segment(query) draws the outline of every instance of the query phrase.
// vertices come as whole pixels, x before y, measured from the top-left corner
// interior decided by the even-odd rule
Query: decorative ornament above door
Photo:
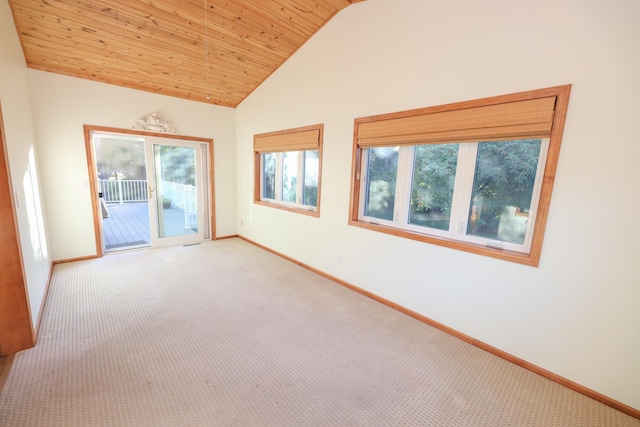
[[[160,118],[158,113],[152,113],[147,115],[140,118],[132,128],[132,129],[152,132],[173,134],[177,134],[175,127],[170,123]]]

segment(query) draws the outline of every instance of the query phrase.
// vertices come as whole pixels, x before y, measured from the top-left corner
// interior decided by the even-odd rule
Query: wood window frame
[[[350,199],[349,224],[355,226],[396,236],[536,267],[539,265],[549,208],[559,155],[571,88],[571,84],[555,87],[418,109],[354,119],[354,131]],[[363,163],[363,151],[371,145],[371,129],[377,141],[373,144],[390,146],[397,145],[456,142],[468,142],[477,138],[470,133],[458,132],[464,125],[465,121],[451,120],[454,125],[440,133],[445,136],[430,138],[425,130],[429,128],[437,114],[448,118],[464,117],[466,112],[472,112],[467,117],[471,117],[481,110],[501,111],[499,106],[520,104],[551,97],[556,98],[548,126],[549,145],[539,198],[531,246],[529,253],[520,253],[452,239],[412,232],[385,225],[377,224],[360,219],[359,210],[361,202],[361,170]],[[502,124],[499,112],[497,126],[511,126],[509,118]],[[501,139],[516,139],[522,136],[517,133],[510,137],[508,131]],[[528,126],[527,135],[536,132],[540,126]],[[470,127],[482,128],[482,119],[478,127],[477,123]],[[394,141],[394,130],[400,132]],[[398,144],[399,140],[410,141]]]
[[[253,147],[254,157],[254,193],[253,202],[255,204],[316,217],[320,216],[321,185],[322,167],[323,135],[324,125],[321,124],[307,126],[259,134],[255,134]],[[261,155],[265,153],[274,153],[290,151],[308,151],[311,150],[318,150],[318,184],[317,199],[315,209],[312,210],[289,205],[278,202],[266,201],[262,200],[262,168]]]

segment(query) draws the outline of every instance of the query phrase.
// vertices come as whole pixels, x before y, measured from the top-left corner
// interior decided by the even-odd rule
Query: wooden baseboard
[[[238,238],[283,258],[317,274],[370,298],[427,324],[503,359],[513,363],[528,370],[615,409],[637,419],[640,419],[640,410],[632,407],[570,380],[483,342],[447,326],[430,318],[347,282],[308,265],[240,235]]]
[[[100,256],[96,255],[90,255],[92,256],[88,256],[73,258],[66,259],[53,261],[53,265],[61,264],[66,263],[80,261],[100,258]]]
[[[55,262],[50,264],[50,269],[47,281],[45,285],[45,289],[41,303],[36,323],[34,332],[35,338],[35,342],[37,343],[41,322],[46,302],[48,297],[50,286],[52,279]]]
[[[213,240],[221,240],[235,238],[241,237],[239,235],[235,234],[234,235],[230,235],[219,237],[217,237]]]

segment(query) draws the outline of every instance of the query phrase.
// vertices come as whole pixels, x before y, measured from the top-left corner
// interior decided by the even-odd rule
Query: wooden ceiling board
[[[360,0],[8,0],[28,67],[32,68],[170,96],[226,106],[235,107],[292,55],[340,10]]]
[[[65,11],[65,16],[69,19],[59,18],[51,15],[49,20],[55,24],[72,28],[74,27],[84,32],[97,35],[101,33],[100,37],[118,37],[123,34],[127,37],[131,47],[135,47],[137,42],[142,49],[146,46],[139,41],[154,42],[167,51],[182,51],[186,48],[199,63],[205,51],[204,36],[199,36],[204,33],[204,21],[199,24],[188,24],[195,27],[197,31],[187,32],[183,35],[173,32],[159,29],[149,30],[139,25],[132,19],[122,23],[114,25],[113,22],[106,22],[100,21],[101,15],[83,11],[75,16],[73,12]],[[211,40],[216,36],[215,32],[209,31],[209,50],[225,48],[218,45],[219,40]],[[78,33],[74,39],[89,38],[86,34]],[[47,16],[42,16],[42,19],[47,19]],[[92,38],[98,40],[99,36]],[[13,14],[18,18],[17,13]],[[172,41],[168,45],[167,41]],[[84,23],[89,21],[91,24]]]
[[[22,40],[24,44],[33,44],[33,52],[38,51],[37,46],[42,46],[45,40],[54,43],[53,47],[47,45],[47,49],[57,48],[55,44],[59,44],[59,50],[64,51],[66,45],[68,53],[83,51],[88,52],[86,57],[99,57],[103,55],[112,55],[116,58],[130,58],[133,64],[138,57],[141,62],[141,67],[158,56],[157,49],[163,49],[163,64],[168,63],[173,66],[187,65],[193,75],[204,75],[205,69],[201,59],[193,60],[200,57],[190,52],[170,50],[164,50],[164,45],[160,40],[148,39],[145,45],[136,51],[131,50],[131,39],[122,36],[110,38],[101,36],[101,30],[94,31],[100,38],[82,38],[83,45],[79,46],[74,40],[78,40],[75,34],[83,30],[72,26],[66,26],[66,32],[61,32],[55,24],[42,21],[22,32]],[[258,78],[268,71],[270,64],[265,62],[248,64],[241,68],[236,66],[221,67],[213,60],[209,65],[209,73],[218,71],[253,78]],[[227,53],[214,51],[210,55],[224,55]]]

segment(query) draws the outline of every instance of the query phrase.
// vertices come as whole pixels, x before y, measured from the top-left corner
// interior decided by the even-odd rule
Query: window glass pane
[[[296,194],[297,176],[298,170],[297,165],[299,152],[284,152],[282,155],[282,201],[296,203]]]
[[[529,223],[529,213],[541,144],[541,139],[479,143],[472,197],[467,230],[468,235],[479,236],[516,244],[523,244]]]
[[[365,199],[364,215],[381,219],[389,220],[393,220],[399,147],[380,147],[367,149],[368,156],[366,177],[367,176]]]
[[[303,199],[303,204],[309,206],[317,207],[318,187],[319,157],[319,150],[308,150],[303,153],[304,159],[304,176]]]
[[[419,145],[414,148],[414,156],[409,217],[408,223],[447,231],[449,227],[458,155],[458,144],[437,144],[435,145]]]
[[[276,153],[262,153],[263,173],[262,182],[263,188],[262,197],[268,199],[275,199],[276,181],[275,177],[276,169]]]

